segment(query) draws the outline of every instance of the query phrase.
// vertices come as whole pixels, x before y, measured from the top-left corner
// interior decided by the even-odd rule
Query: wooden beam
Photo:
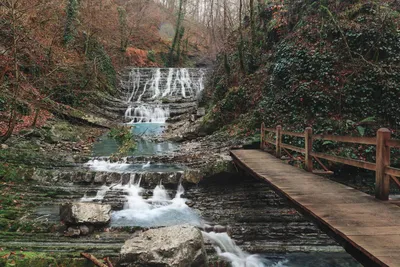
[[[260,149],[263,150],[265,146],[264,140],[265,138],[265,124],[264,121],[261,125],[260,141]]]
[[[304,138],[304,133],[300,133],[285,131],[281,131],[282,136],[283,135],[287,135],[296,137],[300,137]]]
[[[362,168],[375,171],[375,164],[370,162],[363,161],[345,158],[336,156],[330,155],[323,153],[312,152],[311,155],[317,158],[320,158],[332,161],[349,165],[360,168]]]
[[[307,171],[312,172],[313,170],[313,165],[312,156],[311,156],[313,144],[312,133],[312,129],[311,127],[307,127],[305,130],[304,136],[305,138],[305,167]]]
[[[396,177],[396,176],[399,177],[400,177],[400,169],[391,167],[387,166],[389,167],[386,167],[385,172],[386,175],[388,175]]]
[[[396,178],[398,177],[392,176],[390,176],[390,177],[397,186],[400,190],[400,181]]]
[[[281,146],[282,148],[286,148],[290,150],[305,154],[305,149],[303,148],[298,147],[282,143],[281,142]]]
[[[274,132],[277,130],[273,128],[264,128],[265,131],[270,132]]]
[[[397,148],[400,148],[400,140],[396,139],[391,139],[386,141],[386,146]]]
[[[359,137],[343,136],[329,135],[325,135],[321,134],[323,135],[313,135],[313,140],[324,140],[338,142],[343,142],[350,143],[359,144],[376,145],[376,138],[366,137]]]
[[[384,200],[389,200],[390,177],[385,173],[386,168],[390,166],[390,147],[386,146],[386,142],[391,138],[391,131],[385,128],[383,128],[378,130],[377,134],[376,157],[376,177],[375,196],[377,199]]]
[[[268,144],[276,145],[276,140],[270,139],[271,138],[266,138],[264,139],[265,143],[270,143]]]
[[[276,156],[277,158],[281,158],[282,151],[281,147],[282,139],[282,133],[281,135],[282,128],[279,124],[276,128]]]

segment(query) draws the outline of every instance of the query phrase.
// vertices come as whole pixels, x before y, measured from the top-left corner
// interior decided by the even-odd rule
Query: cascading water
[[[133,106],[128,107],[125,113],[125,118],[130,119],[130,124],[139,123],[165,123],[170,114],[168,105],[154,104],[155,105],[147,104],[141,104],[135,107]]]
[[[121,82],[121,88],[126,92],[126,101],[129,105],[125,113],[125,119],[131,123],[164,123],[170,116],[170,108],[168,104],[162,104],[161,102],[167,100],[168,103],[174,102],[180,99],[195,102],[199,97],[204,88],[205,69],[171,68],[168,69],[156,68],[139,69],[135,68],[129,72],[128,79]]]
[[[103,200],[106,194],[110,189],[110,187],[105,185],[103,185],[97,192],[96,196],[94,197],[87,197],[86,194],[81,198],[81,202],[86,202],[99,201]]]
[[[111,190],[119,190],[126,193],[126,200],[123,210],[112,212],[112,227],[125,226],[132,226],[151,227],[168,226],[188,223],[204,229],[205,226],[204,222],[196,212],[186,205],[186,200],[181,196],[185,193],[183,186],[179,184],[176,194],[172,199],[164,187],[161,182],[154,188],[152,196],[147,199],[142,196],[145,191],[140,185],[142,180],[139,175],[132,173],[129,182],[124,185],[122,183],[115,185],[101,187],[96,197],[92,198],[83,197],[80,201],[94,201],[102,199],[107,192]],[[219,257],[231,263],[232,267],[250,267],[285,266],[280,262],[277,264],[272,264],[258,255],[251,255],[241,250],[229,236],[227,233],[206,232],[202,231],[203,237],[212,242]]]
[[[202,226],[202,221],[198,214],[185,204],[186,200],[181,197],[184,192],[184,188],[180,185],[175,196],[171,199],[167,190],[163,187],[161,183],[154,188],[152,197],[145,199],[142,195],[144,189],[140,187],[140,179],[136,180],[136,175],[132,174],[129,184],[124,185],[120,184],[112,188],[121,190],[127,193],[126,199],[127,201],[123,210],[119,211],[113,212],[111,226],[137,226],[146,227],[169,226],[187,223],[198,226]]]

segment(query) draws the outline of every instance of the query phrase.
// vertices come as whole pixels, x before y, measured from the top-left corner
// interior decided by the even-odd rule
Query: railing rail
[[[304,133],[293,132],[282,130],[281,125],[274,128],[266,128],[263,122],[261,126],[261,149],[265,148],[267,144],[274,145],[276,149],[275,154],[280,159],[282,154],[282,149],[294,151],[304,154],[305,162],[305,170],[313,172],[313,158],[326,169],[319,159],[323,159],[352,166],[369,170],[375,171],[376,175],[375,197],[382,200],[389,200],[389,195],[390,179],[400,187],[400,183],[397,177],[400,177],[400,169],[396,168],[390,166],[390,148],[400,148],[400,140],[391,138],[391,132],[387,129],[383,128],[378,130],[376,137],[356,137],[348,136],[326,135],[323,134],[313,135],[311,127],[306,128]],[[376,146],[376,162],[370,162],[341,157],[324,153],[313,152],[313,140],[318,140],[368,145],[372,145]],[[299,147],[283,143],[282,138],[283,135],[301,138],[305,138],[305,143],[304,147]],[[275,134],[275,139],[266,136],[266,132]]]

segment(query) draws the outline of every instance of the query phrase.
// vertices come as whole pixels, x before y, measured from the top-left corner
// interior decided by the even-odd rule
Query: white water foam
[[[204,238],[208,239],[212,242],[217,253],[220,258],[230,263],[232,267],[279,267],[283,267],[285,262],[280,262],[273,264],[268,260],[263,258],[256,254],[250,254],[245,252],[239,247],[235,243],[229,236],[227,233],[221,233],[209,232],[211,233],[202,232]]]
[[[84,164],[84,167],[86,167],[93,171],[100,172],[125,172],[133,165],[126,163],[126,159],[124,159],[120,162],[111,162],[108,160],[101,160],[93,159]]]
[[[130,71],[128,81],[121,81],[121,88],[127,92],[126,102],[130,104],[125,113],[125,118],[130,121],[129,124],[140,123],[165,123],[170,115],[169,105],[164,105],[160,104],[160,100],[166,98],[187,98],[195,100],[199,98],[204,88],[204,80],[205,70],[201,69],[174,68],[164,69],[159,68],[149,69],[139,69],[135,68]]]
[[[169,108],[167,105],[155,104],[154,105],[148,104],[142,104],[138,103],[137,106],[131,106],[126,110],[125,115],[126,120],[131,121],[127,124],[144,123],[165,123],[168,118],[169,118],[170,114]]]
[[[175,196],[171,199],[167,191],[161,183],[154,188],[153,192],[153,196],[148,199],[144,199],[142,196],[143,190],[140,186],[140,181],[135,181],[135,174],[131,174],[131,181],[126,185],[121,184],[113,187],[124,191],[128,194],[126,203],[123,210],[119,211],[113,212],[112,217],[112,226],[140,226],[144,227],[167,226],[188,223],[192,225],[201,226],[202,222],[201,218],[189,207],[185,203],[187,200],[181,197],[184,192],[184,188],[180,185]]]
[[[174,68],[164,69],[159,68],[149,69],[139,69],[135,68],[130,71],[128,81],[121,83],[121,87],[129,93],[127,97],[127,102],[141,102],[143,97],[147,96],[153,100],[172,96],[174,97],[193,98],[197,98],[204,89],[204,82],[205,70],[203,69]]]
[[[154,188],[152,196],[146,200],[142,195],[145,191],[141,186],[141,178],[136,179],[137,175],[133,172],[127,185],[119,184],[108,187],[102,186],[95,198],[90,198],[84,197],[81,201],[91,201],[99,199],[105,195],[108,190],[123,190],[127,195],[123,210],[113,212],[111,221],[113,226],[130,226],[153,227],[177,225],[186,223],[203,228],[205,222],[191,208],[186,205],[186,199],[182,198],[184,191],[184,187],[180,184],[175,195],[172,199],[165,188],[161,183]],[[272,263],[258,255],[246,253],[239,247],[234,242],[227,233],[202,232],[204,238],[212,242],[217,253],[220,258],[230,263],[232,267],[285,267],[285,262]]]
[[[99,201],[103,200],[106,194],[110,189],[110,187],[105,185],[103,185],[97,192],[95,197],[87,197],[86,194],[82,197],[80,201],[82,202],[86,202]]]

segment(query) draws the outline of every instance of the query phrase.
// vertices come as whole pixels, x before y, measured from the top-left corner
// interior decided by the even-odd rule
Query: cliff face
[[[399,4],[395,1],[288,1],[259,6],[255,18],[255,33],[252,39],[251,23],[244,23],[241,35],[240,29],[233,33],[226,45],[227,63],[221,55],[206,95],[210,111],[204,123],[204,127],[212,131],[224,126],[229,134],[252,134],[247,130],[258,128],[262,121],[268,126],[273,127],[279,124],[290,130],[303,131],[305,127],[312,126],[315,132],[331,132],[339,134],[372,135],[380,126],[389,127],[396,135],[400,125],[400,115],[398,108],[400,101],[400,76],[398,71],[400,66],[400,21]]]

